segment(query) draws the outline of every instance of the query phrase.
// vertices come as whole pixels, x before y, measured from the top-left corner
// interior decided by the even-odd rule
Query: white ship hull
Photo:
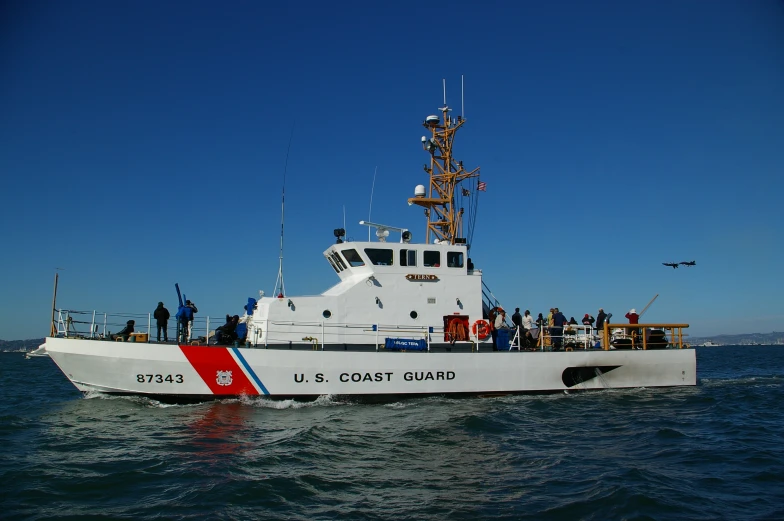
[[[636,350],[582,350],[567,352],[404,352],[308,351],[302,350],[137,344],[79,339],[47,338],[46,351],[63,372],[80,391],[183,397],[267,396],[273,398],[310,398],[322,395],[353,395],[357,396],[479,394],[562,391],[572,390],[696,385],[696,358],[694,349]]]

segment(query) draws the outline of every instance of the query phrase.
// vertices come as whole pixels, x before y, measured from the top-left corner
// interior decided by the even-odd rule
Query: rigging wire
[[[294,133],[295,122],[293,122],[284,165],[284,170],[282,190],[281,215],[281,231],[280,240],[279,263],[279,269],[273,293],[274,296],[285,296],[285,288],[283,276],[283,243],[284,237],[285,207],[285,186],[286,182],[287,166]]]

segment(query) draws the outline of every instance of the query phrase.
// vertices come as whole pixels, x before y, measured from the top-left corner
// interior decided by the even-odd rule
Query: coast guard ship
[[[510,393],[663,386],[696,385],[696,355],[682,340],[686,324],[639,324],[631,327],[613,324],[622,334],[581,326],[557,339],[544,332],[528,336],[504,324],[494,335],[491,317],[498,304],[483,283],[482,269],[473,265],[463,225],[464,204],[484,189],[477,168],[468,172],[453,156],[454,136],[467,121],[461,116],[453,117],[445,103],[439,114],[425,117],[422,146],[430,161],[425,167],[430,185],[418,185],[408,203],[423,208],[428,223],[423,242],[414,242],[410,230],[371,222],[359,222],[374,231],[377,241],[344,241],[345,231],[335,230],[336,242],[322,252],[339,281],[318,296],[292,296],[281,293],[249,300],[241,323],[242,335],[229,345],[215,345],[208,326],[202,340],[150,343],[148,333],[117,341],[100,331],[100,314],[93,313],[88,334],[74,334],[67,324],[75,312],[53,310],[53,329],[39,353],[46,352],[79,391],[197,399],[233,396],[309,399],[324,395],[376,396],[459,395],[493,395]],[[493,350],[493,336],[499,349]]]

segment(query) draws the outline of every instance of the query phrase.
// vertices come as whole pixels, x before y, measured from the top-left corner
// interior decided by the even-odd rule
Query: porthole
[[[331,316],[331,311],[327,309],[325,310],[324,310],[322,314],[324,318],[329,319]]]
[[[418,315],[419,314],[415,311],[411,311],[410,313],[410,317],[413,319],[417,319]]]

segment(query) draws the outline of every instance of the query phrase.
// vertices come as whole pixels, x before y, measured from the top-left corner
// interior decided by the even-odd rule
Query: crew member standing
[[[560,350],[562,344],[563,334],[563,329],[567,322],[566,317],[560,312],[559,308],[554,308],[553,321],[553,326],[551,329],[551,336],[553,344],[555,350]]]
[[[512,316],[511,318],[514,326],[518,333],[518,334],[522,333],[522,316],[520,313],[520,308],[518,307],[519,308],[515,308],[515,312]]]
[[[629,324],[639,324],[639,316],[636,312],[636,309],[632,308],[625,316],[629,321]],[[629,332],[630,332],[632,339],[634,345],[636,345],[638,341],[639,333],[639,328],[630,328]]]
[[[187,340],[189,343],[191,339],[194,317],[194,316],[198,311],[197,307],[190,300],[186,300],[186,306],[184,306],[190,310],[188,314],[187,335]]]
[[[598,313],[597,316],[596,323],[596,327],[598,330],[602,330],[605,322],[607,318],[607,313],[606,315],[603,309],[604,308],[600,308]]]
[[[526,310],[523,317],[522,322],[523,330],[523,334],[526,341],[526,347],[529,348],[534,347],[534,340],[531,331],[534,327],[534,320],[531,314],[530,315],[530,310]]]
[[[163,331],[164,339],[165,342],[168,342],[167,326],[167,322],[170,317],[170,313],[164,306],[164,302],[159,302],[157,307],[155,310],[153,315],[156,320],[157,324],[157,341],[160,342],[161,340],[161,331]]]
[[[492,310],[490,315],[491,323],[491,333],[492,339],[493,351],[498,351],[497,343],[498,331],[505,323],[505,311],[502,307],[497,307]]]
[[[586,326],[593,327],[593,326],[595,319],[587,313],[586,313],[583,318],[582,320],[582,324]]]

